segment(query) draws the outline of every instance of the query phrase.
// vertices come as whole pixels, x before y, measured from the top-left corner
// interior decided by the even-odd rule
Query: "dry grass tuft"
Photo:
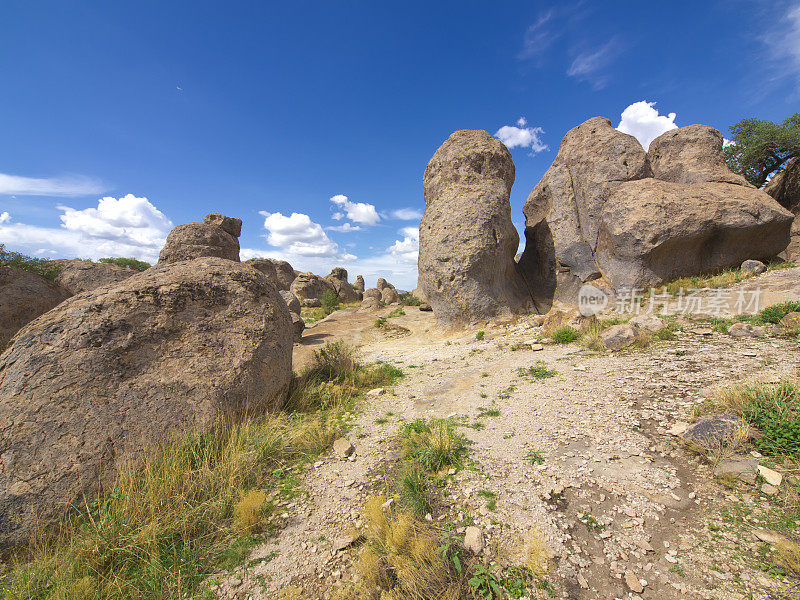
[[[359,559],[358,570],[366,593],[382,600],[460,600],[465,590],[465,567],[459,572],[454,563],[447,558],[447,553],[441,551],[441,537],[435,529],[414,519],[411,514],[404,512],[395,512],[390,508],[383,508],[386,498],[381,495],[369,500],[364,512],[367,543]]]
[[[239,502],[234,506],[234,523],[241,531],[249,533],[256,533],[262,528],[267,496],[263,491],[254,489],[247,492]]]
[[[521,550],[522,558],[522,564],[533,577],[542,577],[547,573],[548,567],[548,562],[550,557],[545,538],[542,532],[538,529],[534,528],[529,531],[524,542]]]

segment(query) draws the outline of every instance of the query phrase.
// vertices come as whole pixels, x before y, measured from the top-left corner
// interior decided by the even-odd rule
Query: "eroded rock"
[[[6,266],[0,266],[0,353],[4,350],[15,333],[25,325],[53,308],[71,296],[70,291],[36,274]]]

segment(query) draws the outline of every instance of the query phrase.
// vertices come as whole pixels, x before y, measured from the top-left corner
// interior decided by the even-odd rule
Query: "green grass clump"
[[[135,468],[122,469],[115,483],[103,495],[80,506],[66,516],[59,534],[36,539],[29,548],[16,553],[0,573],[0,597],[18,600],[51,599],[86,599],[108,600],[197,597],[209,575],[239,565],[259,535],[268,534],[278,514],[274,503],[294,497],[304,465],[326,450],[344,431],[344,414],[351,410],[364,390],[396,380],[399,371],[389,365],[367,366],[359,363],[343,345],[323,347],[307,370],[295,377],[287,408],[279,412],[256,415],[221,432],[191,432]]]
[[[757,314],[757,320],[762,323],[766,323],[777,324],[787,314],[791,312],[800,312],[800,302],[796,301],[789,301],[770,306],[763,309]]]
[[[456,430],[456,422],[451,419],[418,419],[405,425],[401,431],[401,435],[404,445],[404,457],[419,464],[427,471],[437,472],[447,467],[460,466],[462,457],[467,452],[467,438]]]
[[[783,379],[779,384],[752,383],[735,385],[719,391],[712,399],[707,409],[737,414],[760,431],[760,435],[752,442],[762,453],[772,456],[788,455],[800,459],[800,382],[797,378]]]
[[[400,306],[392,311],[388,314],[388,318],[397,318],[395,317],[405,316],[406,313],[404,311]]]
[[[540,359],[536,365],[525,368],[519,368],[517,372],[519,377],[537,379],[543,379],[553,377],[557,374],[557,371],[553,369],[548,369],[546,363]]]
[[[418,306],[422,304],[422,301],[410,292],[404,292],[399,295],[399,301],[401,305],[406,306]]]
[[[98,259],[98,262],[103,263],[114,264],[123,268],[140,272],[144,271],[152,266],[149,263],[132,258],[114,257],[109,257],[107,258],[102,258]]]
[[[483,339],[484,339],[485,333],[483,330],[481,330],[477,332],[475,336],[475,339],[479,341]]]
[[[551,337],[552,340],[557,343],[568,343],[576,340],[581,334],[574,328],[570,326],[562,326],[552,332]]]
[[[30,257],[20,253],[6,250],[4,245],[0,243],[0,266],[6,266],[30,272],[52,281],[58,274],[61,270],[62,266],[47,260]]]

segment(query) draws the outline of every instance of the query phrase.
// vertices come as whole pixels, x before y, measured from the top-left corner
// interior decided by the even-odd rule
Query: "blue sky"
[[[352,278],[362,272],[370,285],[380,275],[409,290],[415,286],[417,225],[423,206],[422,175],[429,158],[453,130],[484,128],[510,145],[518,173],[511,198],[514,221],[521,230],[523,201],[552,161],[564,132],[592,116],[603,115],[622,127],[644,141],[671,126],[706,123],[723,130],[745,116],[781,121],[800,107],[800,5],[799,1],[619,2],[227,2],[142,0],[135,2],[4,0],[0,6],[0,71],[3,83],[0,98],[0,241],[9,248],[42,257],[131,255],[153,261],[170,227],[216,211],[243,218],[242,256],[286,257],[296,268],[326,274],[332,266],[346,265]]]

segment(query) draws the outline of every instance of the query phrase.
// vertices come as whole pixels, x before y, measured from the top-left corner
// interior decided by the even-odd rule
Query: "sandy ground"
[[[793,596],[790,582],[761,570],[758,555],[764,547],[748,521],[731,525],[725,515],[733,508],[757,512],[763,499],[756,489],[729,491],[714,481],[710,465],[679,445],[669,429],[715,386],[750,377],[773,380],[798,371],[800,345],[796,338],[734,338],[726,334],[679,332],[677,339],[614,353],[592,353],[574,344],[546,345],[542,351],[510,350],[511,345],[536,339],[542,334],[531,318],[485,328],[484,338],[476,340],[476,330],[445,331],[436,327],[433,315],[407,306],[405,316],[391,319],[393,329],[375,328],[374,321],[392,309],[363,313],[353,309],[337,312],[305,332],[303,342],[295,347],[295,369],[302,366],[316,347],[341,338],[357,346],[364,361],[384,360],[401,368],[407,375],[394,389],[368,398],[349,437],[357,448],[354,462],[330,456],[318,462],[301,483],[307,495],[286,507],[286,526],[272,540],[254,550],[246,568],[228,576],[219,596],[258,599],[277,598],[280,590],[293,585],[305,588],[304,598],[323,598],[335,585],[353,578],[358,548],[346,547],[367,498],[381,491],[383,473],[397,458],[397,434],[402,422],[421,417],[464,417],[465,424],[483,423],[483,429],[462,428],[473,444],[471,454],[477,469],[459,471],[432,519],[464,525],[463,514],[468,512],[488,537],[485,559],[512,563],[522,541],[537,531],[544,536],[551,559],[548,578],[559,598],[590,599],[635,598],[769,599]],[[770,303],[798,296],[799,268],[763,276],[745,283],[770,288]],[[517,372],[541,361],[557,375],[540,381],[522,377]],[[479,489],[496,493],[496,510],[490,510]],[[540,452],[545,461],[537,466],[525,458],[532,452]],[[493,405],[501,415],[477,417],[481,410]],[[589,513],[598,526],[590,528],[578,517]],[[631,591],[630,577],[640,580],[644,592]]]

